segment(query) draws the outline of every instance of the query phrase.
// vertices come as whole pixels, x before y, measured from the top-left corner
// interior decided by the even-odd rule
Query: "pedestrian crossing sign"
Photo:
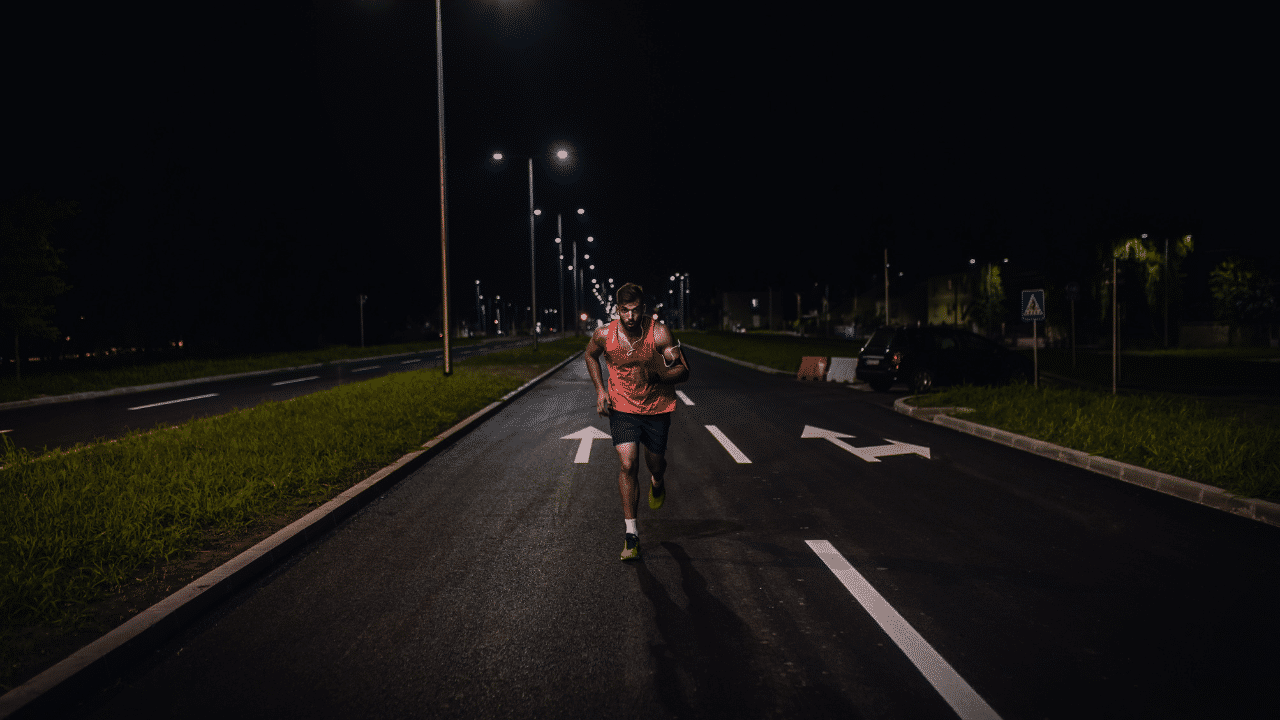
[[[1037,289],[1035,290],[1022,290],[1022,311],[1021,316],[1023,321],[1042,321],[1045,319],[1044,300],[1044,289]]]

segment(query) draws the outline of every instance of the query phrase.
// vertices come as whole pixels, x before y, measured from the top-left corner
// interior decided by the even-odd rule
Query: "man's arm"
[[[612,405],[608,392],[604,384],[599,363],[600,356],[604,353],[607,333],[607,327],[596,329],[589,340],[584,355],[588,372],[595,386],[597,394],[597,413],[603,416],[607,416]]]
[[[686,356],[672,337],[669,328],[661,324],[656,324],[654,331],[655,347],[663,361],[663,367],[655,369],[655,379],[659,382],[667,384],[675,384],[682,383],[688,380],[690,370]]]

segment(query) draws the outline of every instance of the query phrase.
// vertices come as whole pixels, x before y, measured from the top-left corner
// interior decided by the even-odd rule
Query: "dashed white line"
[[[365,366],[367,367],[353,369],[351,372],[354,373],[366,371],[380,368],[380,366]]]
[[[409,360],[403,361],[399,364],[407,364],[421,362],[421,359],[413,359]]]
[[[860,574],[828,540],[806,540],[811,548],[906,655],[962,720],[1000,720],[999,716]]]
[[[147,405],[128,408],[128,410],[138,410],[189,401],[219,396],[217,393],[213,393],[204,395],[178,399],[157,403]]]
[[[693,406],[694,402],[681,390],[677,390],[676,393],[678,397],[682,400],[685,405],[689,406]]]
[[[715,425],[706,425],[706,427],[711,433],[739,464],[750,464],[751,460],[746,457]]]
[[[272,386],[277,386],[313,380],[319,378],[319,376],[310,376],[308,377],[300,378],[276,382],[272,383]]]

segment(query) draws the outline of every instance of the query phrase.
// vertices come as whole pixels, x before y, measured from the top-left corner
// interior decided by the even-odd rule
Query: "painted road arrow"
[[[882,446],[854,447],[844,442],[841,438],[850,438],[854,436],[806,425],[802,433],[802,438],[823,438],[868,462],[879,462],[878,457],[883,456],[905,454],[917,454],[929,459],[931,450],[927,447],[902,443],[886,438],[891,444]]]
[[[588,426],[579,431],[569,435],[563,436],[562,439],[574,439],[580,441],[575,457],[574,463],[589,463],[592,440],[597,439],[610,438],[610,435],[592,426]]]

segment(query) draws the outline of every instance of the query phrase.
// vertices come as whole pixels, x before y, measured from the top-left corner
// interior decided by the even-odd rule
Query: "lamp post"
[[[435,0],[437,85],[440,195],[441,241],[442,316],[443,338],[443,375],[448,376],[452,374],[451,355],[451,333],[449,307],[447,207],[444,101],[444,92],[443,88],[441,0]]]

